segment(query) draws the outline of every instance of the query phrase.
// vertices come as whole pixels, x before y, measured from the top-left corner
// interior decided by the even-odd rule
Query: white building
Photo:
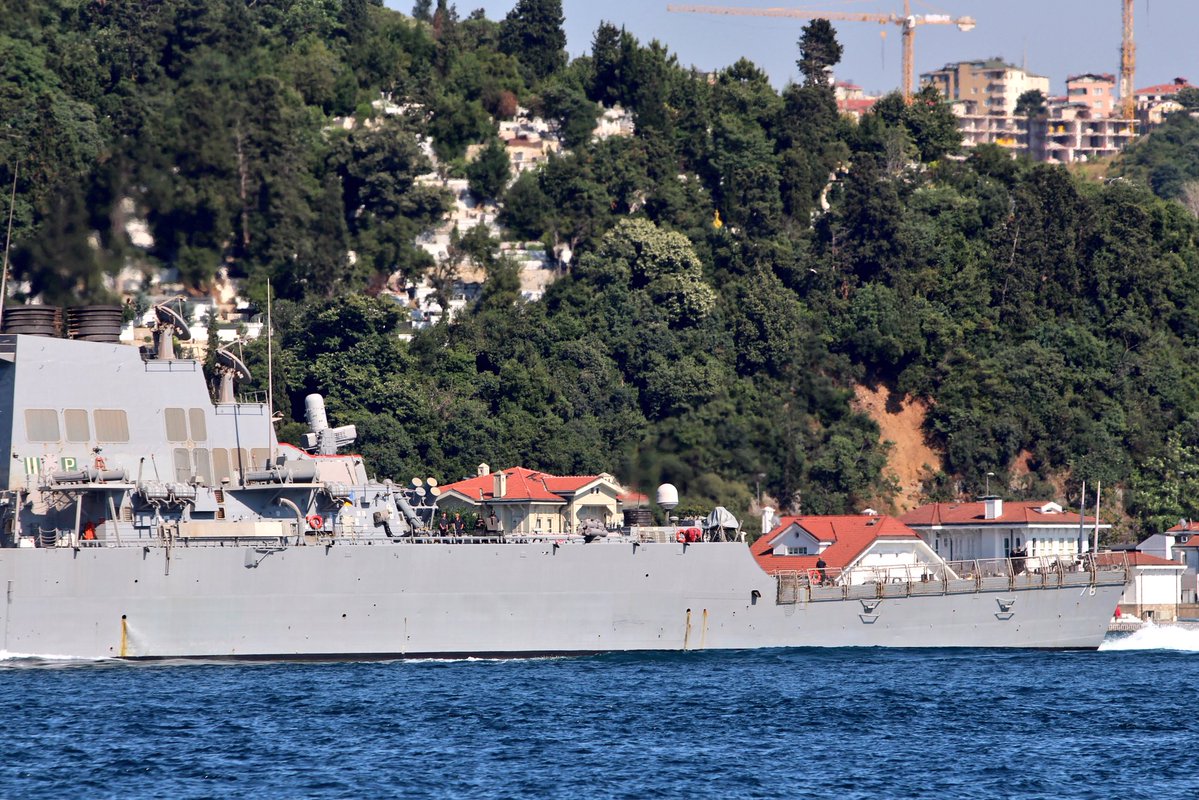
[[[1156,556],[1182,564],[1184,569],[1181,579],[1180,594],[1180,602],[1184,604],[1199,604],[1199,588],[1197,578],[1199,574],[1199,522],[1184,520],[1162,534],[1154,534],[1137,546],[1138,551]]]
[[[1006,502],[999,498],[993,497],[973,502],[951,503],[934,503],[919,507],[902,516],[901,520],[918,533],[941,557],[951,561],[1009,558],[1014,550],[1023,550],[1030,557],[1053,556],[1071,558],[1090,550],[1089,540],[1095,532],[1095,517],[1084,517],[1053,502],[1037,501]],[[1107,530],[1110,525],[1100,523],[1099,530]]]
[[[1182,578],[1186,567],[1180,563],[1137,551],[1125,553],[1112,553],[1111,558],[1126,556],[1133,569],[1133,578],[1127,586],[1118,604],[1122,616],[1127,615],[1154,622],[1173,621],[1177,618]],[[1101,554],[1099,558],[1101,564],[1106,554]]]
[[[1048,77],[1031,74],[1022,68],[1009,64],[998,58],[985,60],[958,62],[947,64],[939,70],[920,74],[920,83],[934,85],[949,101],[966,101],[972,106],[971,113],[1007,116],[1014,115],[1017,101],[1021,94],[1030,90],[1039,90],[1048,97],[1050,85]]]

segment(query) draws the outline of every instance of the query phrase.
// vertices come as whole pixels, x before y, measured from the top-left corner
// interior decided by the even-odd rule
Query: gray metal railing
[[[1122,585],[1130,580],[1130,566],[1125,553],[1102,553],[1070,557],[1048,556],[1002,559],[980,559],[927,564],[880,565],[845,570],[832,568],[777,572],[777,603],[782,605],[818,601],[880,598],[979,592],[1058,588],[1067,586]]]

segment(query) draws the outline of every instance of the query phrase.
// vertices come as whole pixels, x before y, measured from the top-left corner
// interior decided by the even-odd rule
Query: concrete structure
[[[1047,116],[1030,118],[1020,116],[974,113],[970,102],[956,102],[952,104],[962,136],[963,147],[969,148],[984,144],[995,144],[1017,154],[1026,154],[1035,160],[1059,163],[1070,163],[1114,156],[1138,135],[1138,122],[1108,117],[1094,117],[1086,103],[1070,103],[1057,99],[1050,102]]]
[[[1070,163],[1111,157],[1117,154],[1138,135],[1136,121],[1113,118],[1099,118],[1092,116],[1086,104],[1072,104],[1051,109],[1049,120],[1044,121],[1045,126],[1043,155],[1033,155],[1040,160],[1062,163]]]
[[[963,101],[972,105],[968,113],[1014,116],[1017,99],[1026,91],[1039,90],[1048,97],[1050,83],[1047,77],[1032,74],[999,58],[985,60],[958,62],[947,64],[939,70],[920,74],[921,84],[932,84],[950,101]]]
[[[951,106],[957,118],[958,127],[961,134],[963,147],[970,148],[985,144],[994,144],[1016,153],[1029,153],[1035,149],[1033,141],[1030,137],[1030,127],[1028,118],[984,113],[973,113],[974,104],[968,101],[953,101]]]
[[[1090,550],[1088,538],[1094,535],[1095,517],[1082,518],[1075,512],[1066,510],[1058,503],[1039,501],[1006,502],[996,496],[975,502],[953,503],[934,503],[919,507],[899,518],[921,536],[942,557],[950,561],[977,559],[1000,559],[1010,557],[1013,551],[1024,551],[1028,557],[1056,557],[1060,559],[1072,559]],[[1101,531],[1111,527],[1106,524],[1100,524]]]
[[[1161,622],[1172,622],[1177,619],[1181,581],[1185,566],[1179,563],[1142,552],[1134,551],[1125,554],[1111,554],[1126,556],[1128,564],[1132,566],[1133,579],[1125,588],[1118,605],[1122,616],[1133,616],[1146,621]],[[1100,554],[1101,562],[1106,554]]]
[[[574,533],[592,519],[606,529],[619,527],[619,498],[627,494],[611,475],[555,476],[521,467],[515,467],[492,473],[486,464],[481,464],[475,477],[443,486],[436,503],[438,511],[470,511],[486,514],[496,512],[503,533],[526,535],[566,535]]]
[[[1110,74],[1085,73],[1068,77],[1066,81],[1068,103],[1088,106],[1092,117],[1113,117],[1116,111],[1115,92],[1116,81],[1114,76]]]

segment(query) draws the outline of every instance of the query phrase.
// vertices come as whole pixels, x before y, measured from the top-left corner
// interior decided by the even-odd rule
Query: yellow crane
[[[966,16],[955,18],[945,14],[911,14],[911,0],[904,0],[904,13],[830,12],[775,7],[771,8],[754,8],[693,5],[667,5],[669,12],[813,19],[819,18],[834,21],[856,21],[898,25],[902,27],[903,50],[902,66],[903,70],[902,89],[905,100],[910,100],[914,90],[915,81],[914,62],[914,37],[916,28],[921,25],[955,25],[962,31],[970,31],[977,25],[973,18]]]
[[[1124,119],[1131,120],[1136,117],[1134,78],[1135,70],[1135,45],[1133,35],[1133,20],[1134,0],[1123,0],[1123,12],[1122,16],[1123,30],[1121,49],[1121,67],[1120,88],[1122,115]]]

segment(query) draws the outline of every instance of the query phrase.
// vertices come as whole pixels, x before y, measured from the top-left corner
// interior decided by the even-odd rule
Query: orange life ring
[[[311,529],[316,530],[321,530],[323,527],[324,520],[318,513],[307,516],[306,521]]]
[[[688,539],[686,532],[682,530],[676,531],[676,541],[679,543],[687,543]]]
[[[809,569],[808,572],[809,582],[818,584],[822,583],[821,573],[819,569]]]

